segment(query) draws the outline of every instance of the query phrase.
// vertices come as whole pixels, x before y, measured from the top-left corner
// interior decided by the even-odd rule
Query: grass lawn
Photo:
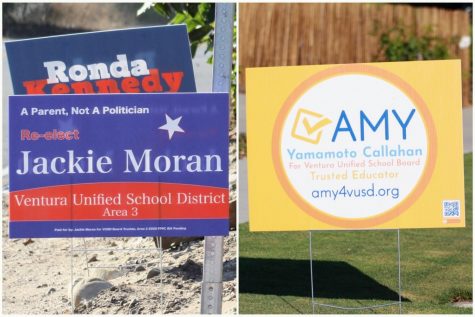
[[[450,314],[471,314],[472,309],[454,307],[449,303],[452,298],[472,298],[472,154],[465,154],[466,229],[431,229],[401,230],[401,257],[403,313],[418,314]],[[397,231],[392,230],[358,232],[352,231],[313,232],[314,251],[315,288],[317,300],[322,303],[356,307],[387,303],[398,300],[397,257]],[[256,233],[250,233],[248,224],[240,225],[239,302],[241,314],[264,313],[278,313],[282,314],[311,313],[308,232]],[[367,310],[358,311],[354,310],[345,311],[320,307],[318,313],[372,313]],[[399,313],[397,305],[372,310],[377,313]]]

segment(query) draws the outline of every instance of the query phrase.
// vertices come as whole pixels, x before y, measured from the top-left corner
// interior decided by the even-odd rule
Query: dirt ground
[[[183,243],[168,250],[164,250],[160,262],[160,254],[151,238],[116,238],[58,239],[8,239],[8,221],[7,206],[3,206],[2,224],[3,252],[3,314],[67,314],[72,312],[71,296],[77,300],[82,282],[96,279],[111,284],[92,299],[77,304],[74,312],[84,314],[158,314],[162,313],[195,314],[200,312],[200,298],[204,244],[203,240]],[[236,288],[236,232],[232,231],[225,239],[224,253],[223,290],[223,314],[235,314],[237,309]],[[75,251],[71,258],[71,242]],[[123,250],[143,248],[148,250]],[[160,263],[163,270],[160,275]],[[72,293],[70,285],[74,285]]]

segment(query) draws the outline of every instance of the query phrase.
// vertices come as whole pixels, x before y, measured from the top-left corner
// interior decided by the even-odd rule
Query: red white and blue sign
[[[174,94],[103,94],[28,96],[11,96],[9,113],[10,135],[10,238],[37,237],[101,237],[124,236],[178,236],[227,235],[229,229],[228,212],[228,135],[229,105],[228,93],[178,93]]]
[[[81,94],[104,93],[148,93],[171,92],[196,92],[187,28],[184,24],[173,26],[162,26],[84,33],[11,41],[5,43],[12,80],[14,94]]]

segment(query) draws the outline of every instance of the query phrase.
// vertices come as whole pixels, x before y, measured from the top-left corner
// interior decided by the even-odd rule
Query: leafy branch
[[[139,15],[152,8],[158,14],[168,19],[170,24],[185,24],[189,35],[192,57],[195,57],[198,48],[201,44],[206,46],[205,53],[213,52],[215,29],[215,3],[146,3],[136,12]],[[231,127],[235,127],[236,107],[236,75],[237,71],[236,56],[236,37],[237,35],[236,24],[234,24],[233,33],[233,46],[232,61],[231,84]],[[211,55],[207,61],[209,64],[213,64],[213,55]]]
[[[445,39],[434,35],[431,28],[427,28],[425,32],[420,36],[418,36],[412,32],[408,31],[406,27],[398,25],[379,35],[380,49],[377,58],[378,60],[393,61],[429,60],[438,60],[450,58],[448,47],[449,42]]]

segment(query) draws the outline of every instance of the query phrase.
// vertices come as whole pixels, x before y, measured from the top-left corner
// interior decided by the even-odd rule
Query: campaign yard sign
[[[15,94],[64,94],[119,93],[196,92],[187,30],[185,25],[137,28],[108,31],[92,32],[10,41],[5,43],[14,91]]]
[[[201,236],[226,235],[229,229],[228,218],[228,93],[178,93],[174,94],[111,94],[24,96],[10,96],[10,237],[96,237],[127,236]]]
[[[246,69],[250,227],[252,231],[403,228],[465,227],[461,87],[461,66],[458,60],[434,61],[259,68]]]

